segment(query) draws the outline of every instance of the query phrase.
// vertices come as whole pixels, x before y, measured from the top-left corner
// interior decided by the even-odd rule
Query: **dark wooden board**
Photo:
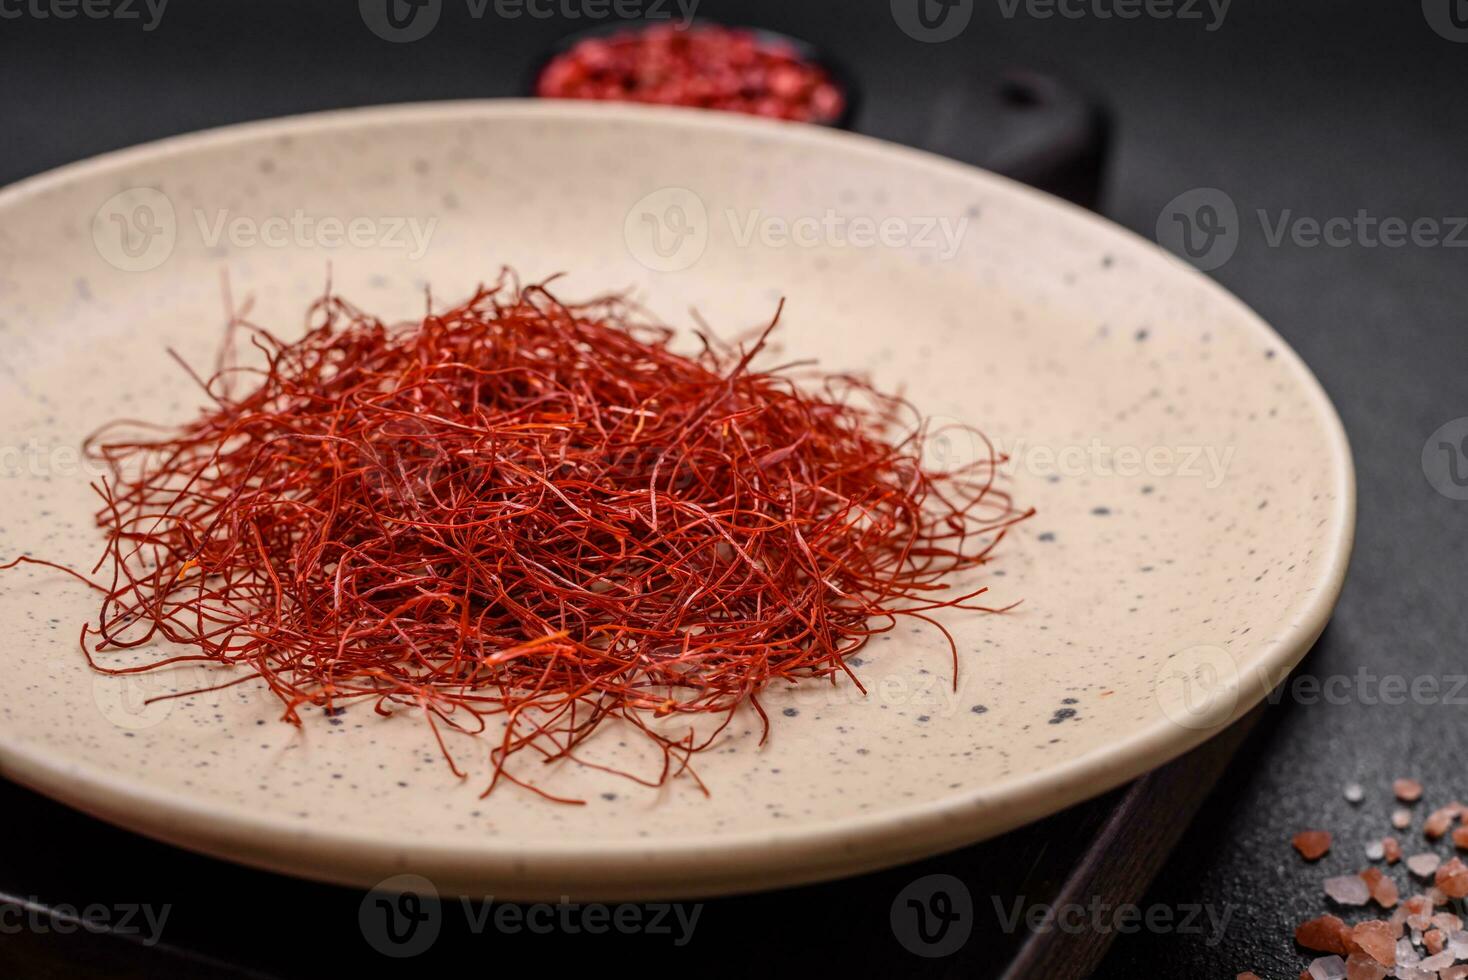
[[[0,812],[18,845],[0,854],[0,929],[0,975],[23,977],[318,977],[409,964],[416,975],[484,961],[553,962],[564,972],[594,971],[609,961],[697,969],[714,975],[764,977],[776,963],[783,975],[819,974],[839,954],[845,974],[886,978],[899,968],[904,975],[1074,980],[1088,976],[1114,938],[1106,930],[1006,927],[1015,908],[1036,909],[1136,903],[1253,721],[1253,715],[1202,747],[1122,789],[991,841],[910,865],[841,881],[759,894],[685,903],[686,916],[699,915],[688,942],[678,946],[679,932],[589,935],[558,928],[547,934],[475,930],[485,905],[445,898],[431,908],[441,930],[425,951],[400,961],[387,958],[368,941],[383,935],[375,920],[362,918],[365,892],[292,879],[188,853],[107,825],[12,784],[0,782]],[[931,945],[918,938],[914,913],[899,897],[911,895],[913,885],[935,875],[958,879],[965,892],[947,891],[956,931],[970,934],[948,955],[933,956],[947,937],[930,928]],[[116,911],[147,905],[162,924],[156,945],[141,913],[131,918],[141,935],[90,932],[77,924],[83,910],[95,904]],[[937,907],[933,890],[918,890],[921,904]]]

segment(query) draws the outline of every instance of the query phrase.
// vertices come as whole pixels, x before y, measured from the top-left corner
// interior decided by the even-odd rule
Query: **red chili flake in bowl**
[[[624,101],[707,108],[820,124],[835,124],[846,110],[847,96],[826,69],[810,60],[792,43],[747,30],[708,25],[687,28],[659,25],[581,40],[549,62],[539,76],[536,91],[540,97]]]

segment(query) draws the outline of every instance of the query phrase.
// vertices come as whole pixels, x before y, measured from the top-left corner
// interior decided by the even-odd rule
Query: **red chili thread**
[[[752,31],[709,25],[682,28],[671,25],[657,25],[579,41],[547,64],[537,81],[537,94],[543,97],[625,101],[700,107],[823,124],[837,123],[846,109],[846,96],[824,68],[804,58],[792,45],[762,38]]]
[[[854,375],[818,375],[804,362],[755,371],[780,313],[745,347],[729,347],[701,331],[696,354],[674,352],[674,335],[619,296],[568,306],[541,284],[522,288],[508,271],[461,306],[391,327],[328,292],[309,309],[305,336],[291,343],[233,313],[215,374],[197,380],[212,405],[190,424],[128,439],[110,434],[140,423],[118,421],[93,434],[85,447],[111,474],[96,484],[107,545],[92,573],[103,596],[97,624],[82,627],[81,646],[94,670],[125,675],[190,662],[244,670],[206,691],[258,679],[283,703],[283,719],[300,727],[305,704],[331,712],[368,702],[380,716],[419,707],[453,773],[463,778],[440,727],[477,735],[500,720],[487,796],[503,779],[564,803],[506,764],[525,750],[549,763],[568,758],[655,787],[691,770],[690,756],[710,745],[746,701],[770,730],[758,693],[777,681],[854,678],[846,659],[905,615],[932,625],[948,639],[957,686],[958,648],[931,611],[1005,612],[976,602],[984,587],[956,595],[947,578],[983,565],[1010,526],[1029,517],[995,481],[1004,457],[976,432],[984,456],[938,473],[921,465],[930,432],[911,405]],[[656,778],[605,768],[576,754],[607,718],[633,724],[663,751]],[[145,665],[109,668],[98,656],[163,640],[188,650]],[[723,715],[711,734],[666,735],[649,720],[677,715]],[[262,364],[245,366],[234,347],[245,337]]]

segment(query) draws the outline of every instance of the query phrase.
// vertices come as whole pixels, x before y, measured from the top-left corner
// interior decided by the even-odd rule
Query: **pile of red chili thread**
[[[846,658],[904,618],[926,621],[954,641],[931,613],[940,609],[999,612],[945,580],[983,564],[1007,529],[1028,516],[995,481],[1003,457],[990,448],[964,465],[936,473],[921,462],[932,433],[903,399],[878,392],[859,376],[818,374],[808,362],[756,370],[780,315],[736,346],[698,329],[691,354],[675,353],[674,334],[618,295],[574,306],[559,301],[546,283],[522,287],[508,271],[460,306],[389,326],[328,292],[310,307],[304,337],[289,342],[233,313],[216,372],[207,379],[185,368],[209,401],[199,418],[174,430],[116,421],[94,435],[86,447],[111,473],[96,484],[106,551],[90,574],[103,597],[98,623],[83,627],[81,645],[97,671],[123,674],[190,663],[237,668],[203,691],[262,680],[298,727],[304,705],[334,713],[361,702],[383,715],[420,708],[452,770],[463,779],[443,730],[488,734],[492,777],[485,796],[503,779],[568,803],[537,786],[518,757],[600,766],[578,754],[602,722],[615,718],[636,727],[661,749],[661,773],[619,773],[651,787],[691,770],[690,757],[714,741],[741,705],[750,705],[770,732],[758,694],[772,683],[855,681]],[[105,654],[165,641],[185,648],[149,665],[110,667]],[[703,736],[675,723],[683,715],[712,716]],[[257,366],[244,366],[242,343],[254,348]]]
[[[836,123],[846,110],[847,98],[827,71],[784,41],[763,39],[754,32],[711,25],[688,27],[658,25],[582,40],[548,63],[538,79],[537,94],[543,97],[625,101],[707,108],[820,124]]]

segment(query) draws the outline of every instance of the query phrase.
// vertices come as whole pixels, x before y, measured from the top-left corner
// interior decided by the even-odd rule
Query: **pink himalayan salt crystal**
[[[1461,859],[1455,857],[1440,866],[1437,870],[1435,882],[1437,888],[1442,891],[1444,895],[1450,898],[1461,898],[1468,897],[1468,866],[1465,866]]]
[[[1463,924],[1460,917],[1452,913],[1442,912],[1433,915],[1431,920],[1434,927],[1441,930],[1447,935],[1451,935],[1462,930]]]
[[[1332,955],[1314,960],[1309,967],[1308,976],[1314,980],[1347,980],[1346,963],[1338,956]]]
[[[1394,931],[1394,936],[1400,937],[1405,927],[1406,920],[1410,913],[1405,905],[1401,905],[1396,908],[1393,913],[1388,922]]]
[[[1388,923],[1378,920],[1370,920],[1358,924],[1351,929],[1348,945],[1377,962],[1386,966],[1394,966],[1396,962],[1396,931]]]
[[[1292,844],[1305,860],[1310,861],[1317,860],[1330,850],[1332,840],[1332,836],[1329,832],[1316,830],[1307,830],[1298,833],[1293,837]]]
[[[1444,906],[1448,904],[1449,900],[1448,896],[1437,887],[1433,886],[1428,888],[1425,894],[1434,906]]]
[[[1235,980],[1261,980],[1258,975],[1252,972],[1244,972],[1236,975]]]
[[[1468,976],[1468,965],[1461,965],[1448,968],[1439,972],[1440,980],[1465,980]]]
[[[1431,923],[1432,901],[1426,895],[1418,895],[1406,900],[1405,907],[1408,913],[1405,921],[1411,928],[1419,930],[1427,928]]]
[[[1393,782],[1393,791],[1398,800],[1408,803],[1415,802],[1421,798],[1423,791],[1422,785],[1418,780],[1407,778],[1399,778]]]
[[[1432,973],[1453,965],[1455,958],[1450,952],[1442,952],[1423,959],[1417,964],[1419,970]]]
[[[1452,842],[1457,849],[1464,850],[1468,850],[1468,827],[1457,827],[1452,832]]]
[[[1407,865],[1412,874],[1422,878],[1429,878],[1437,871],[1441,862],[1439,856],[1430,852],[1426,852],[1413,855],[1407,859]]]
[[[1459,811],[1456,805],[1437,809],[1431,813],[1424,822],[1423,829],[1424,835],[1431,840],[1438,840],[1444,836],[1459,815]]]
[[[1333,915],[1324,915],[1298,925],[1295,931],[1295,941],[1304,948],[1316,951],[1344,954],[1348,952],[1346,943],[1351,932],[1342,920]]]
[[[1385,837],[1382,841],[1384,856],[1389,865],[1395,865],[1401,858],[1401,848],[1399,843],[1395,837]]]
[[[1388,968],[1371,958],[1359,953],[1354,953],[1347,959],[1347,980],[1384,980],[1388,972]]]
[[[1426,932],[1423,937],[1423,942],[1430,954],[1436,954],[1440,952],[1445,948],[1446,942],[1446,938],[1442,931],[1434,928]]]
[[[1401,830],[1407,829],[1411,823],[1411,813],[1408,809],[1399,808],[1392,813],[1391,820],[1392,824],[1396,829]]]
[[[1366,904],[1371,899],[1371,892],[1366,882],[1358,875],[1345,875],[1326,879],[1323,884],[1324,890],[1328,897],[1339,904],[1349,906],[1358,906]]]
[[[1460,931],[1450,934],[1448,941],[1448,949],[1454,953],[1457,958],[1462,959],[1468,959],[1468,932]]]
[[[1378,869],[1373,867],[1363,870],[1359,875],[1367,885],[1373,900],[1377,902],[1382,908],[1391,908],[1397,905],[1399,897],[1399,892],[1395,883]]]

